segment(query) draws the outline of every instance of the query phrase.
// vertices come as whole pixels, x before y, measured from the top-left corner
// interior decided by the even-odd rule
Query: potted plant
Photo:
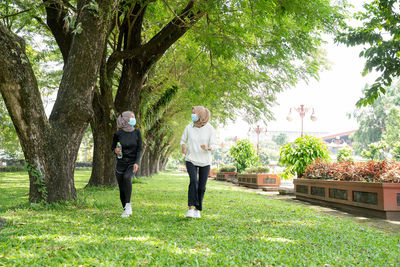
[[[256,167],[252,167],[245,169],[245,173],[242,173],[237,175],[239,184],[247,187],[256,188],[278,188],[280,185],[280,179],[278,175],[269,173],[270,170],[269,167],[261,166],[254,166]]]
[[[318,159],[323,159],[329,161],[330,159],[328,150],[327,145],[323,143],[321,139],[311,136],[298,137],[294,142],[287,144],[281,148],[280,155],[280,163],[286,168],[282,174],[284,179],[297,175],[297,177],[301,177],[306,167],[314,161]]]
[[[237,169],[237,172],[240,173],[244,172],[245,169],[258,164],[259,158],[254,147],[250,141],[246,139],[242,139],[244,140],[239,140],[235,145],[230,148],[229,156],[233,159],[233,161]]]
[[[359,162],[343,161],[335,163],[331,163],[321,160],[317,160],[308,166],[304,172],[301,179],[294,179],[296,198],[307,201],[322,204],[327,204],[334,207],[343,209],[350,212],[362,214],[368,216],[378,217],[387,219],[400,220],[400,162],[377,161]]]
[[[227,165],[225,166],[220,167],[219,171],[217,174],[216,178],[217,180],[226,181],[234,181],[236,178],[236,168],[235,166]]]

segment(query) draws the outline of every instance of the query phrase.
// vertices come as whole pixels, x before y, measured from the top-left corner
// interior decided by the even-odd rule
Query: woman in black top
[[[132,190],[132,178],[138,169],[142,148],[142,140],[140,130],[134,128],[136,121],[134,113],[130,111],[124,111],[118,118],[117,123],[118,131],[114,134],[112,146],[112,150],[117,156],[122,154],[122,158],[117,157],[116,174],[120,192],[120,198],[124,211],[121,217],[129,217],[132,213],[131,204],[130,202]],[[117,147],[118,142],[122,145],[122,149]]]

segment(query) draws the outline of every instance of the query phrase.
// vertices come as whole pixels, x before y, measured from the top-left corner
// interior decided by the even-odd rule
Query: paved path
[[[258,194],[265,195],[271,198],[284,201],[287,201],[297,205],[301,205],[306,206],[315,210],[321,212],[334,216],[350,219],[357,223],[370,226],[384,232],[400,233],[400,221],[394,221],[377,218],[371,218],[363,217],[338,210],[327,207],[317,205],[295,199],[295,196],[291,195],[281,195],[277,192],[266,192],[261,189],[253,189],[240,186],[227,182],[218,181],[239,190],[254,192]]]

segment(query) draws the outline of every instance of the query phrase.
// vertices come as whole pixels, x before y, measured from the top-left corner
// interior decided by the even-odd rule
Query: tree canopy
[[[363,73],[365,75],[376,70],[380,74],[373,84],[365,88],[363,97],[357,102],[357,106],[365,106],[372,103],[378,99],[379,95],[386,93],[386,87],[391,85],[393,78],[400,76],[400,34],[399,30],[400,23],[399,2],[395,0],[375,0],[363,5],[364,10],[355,14],[355,18],[363,25],[356,27],[348,27],[347,30],[338,35],[337,40],[350,46],[363,45],[364,49],[360,53],[360,57],[364,57],[366,61]]]
[[[374,103],[367,107],[363,107],[354,111],[352,116],[356,119],[359,124],[359,128],[356,133],[353,134],[354,141],[353,145],[357,154],[361,154],[364,149],[368,149],[368,147],[371,143],[375,143],[380,141],[384,141],[392,146],[398,141],[400,141],[398,132],[400,132],[399,121],[399,113],[398,109],[400,108],[400,83],[396,83],[389,87],[385,87],[386,94],[379,97],[374,101]]]

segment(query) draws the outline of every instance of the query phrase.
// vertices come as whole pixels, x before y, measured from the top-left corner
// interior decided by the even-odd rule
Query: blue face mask
[[[132,127],[136,125],[136,119],[134,118],[130,118],[130,121],[128,122],[130,126],[131,124]]]
[[[191,118],[193,122],[197,122],[199,119],[196,114],[191,114]]]

